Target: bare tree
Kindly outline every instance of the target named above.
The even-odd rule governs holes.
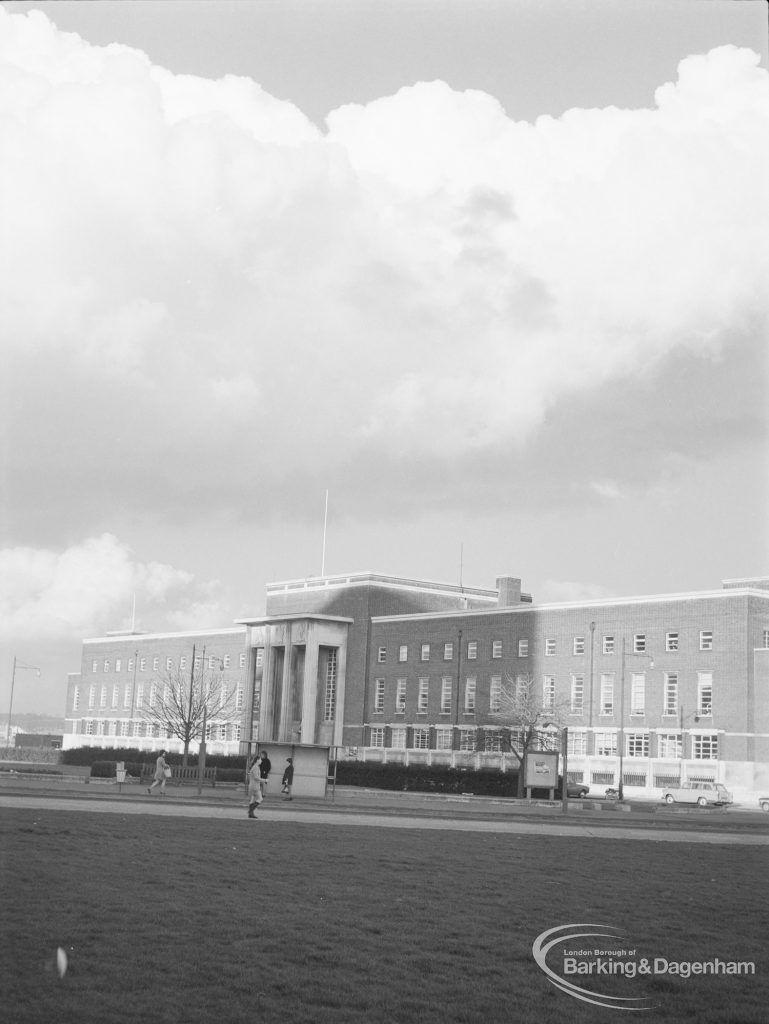
[[[524,767],[527,754],[533,749],[560,750],[560,727],[565,720],[567,709],[563,702],[556,703],[552,695],[546,695],[542,685],[538,686],[531,675],[515,677],[507,676],[501,689],[499,719],[510,728],[510,746],[519,763],[518,786],[518,796],[524,796]]]
[[[226,681],[219,670],[206,675],[204,659],[200,659],[200,672],[196,672],[194,663],[189,675],[178,668],[168,669],[159,680],[153,683],[148,702],[141,712],[146,722],[159,726],[162,735],[178,737],[184,743],[183,764],[187,764],[191,741],[202,739],[204,726],[215,721],[235,721],[239,715],[236,707],[237,685]]]

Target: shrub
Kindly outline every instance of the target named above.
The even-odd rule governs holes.
[[[420,765],[386,764],[344,761],[336,764],[336,781],[338,785],[358,786],[377,789],[449,794],[470,793],[478,795],[514,797],[517,793],[518,772],[501,772],[495,769],[467,769]]]
[[[116,778],[116,761],[94,761],[91,765],[91,778]]]

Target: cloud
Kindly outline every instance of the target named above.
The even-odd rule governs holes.
[[[222,623],[221,587],[216,581],[200,583],[187,571],[155,562],[143,563],[136,561],[130,550],[113,536],[106,534],[59,551],[27,548],[0,549],[0,634],[39,641],[98,633],[106,629],[125,628],[131,626],[132,604],[135,599],[140,618],[136,623],[140,628],[161,629],[168,623],[177,629],[180,623]]]
[[[727,361],[737,339],[760,339],[766,326],[769,147],[769,83],[753,52],[728,46],[682,61],[677,81],[660,85],[653,110],[572,110],[531,123],[511,121],[495,98],[478,91],[457,92],[442,82],[418,83],[374,102],[333,111],[323,134],[298,110],[243,77],[209,81],[156,68],[144,54],[123,46],[96,47],[57,29],[39,12],[18,16],[0,8],[0,260],[6,374],[7,519],[16,532],[37,521],[41,489],[61,521],[86,517],[88,530],[101,529],[118,493],[120,510],[151,505],[160,514],[192,514],[187,495],[192,457],[196,479],[221,479],[206,500],[240,503],[258,516],[270,505],[292,516],[297,484],[366,464],[392,467],[377,485],[392,490],[406,465],[425,460],[458,466],[502,449],[523,452],[563,403],[614,382],[660,378],[675,356]]]

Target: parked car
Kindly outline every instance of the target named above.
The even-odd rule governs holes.
[[[589,784],[579,783],[573,783],[569,782],[567,785],[567,798],[576,798],[583,799],[589,795]]]
[[[680,787],[667,789],[663,794],[662,799],[668,804],[680,803],[685,804],[695,804],[701,806],[731,804],[733,800],[732,793],[725,788],[722,784],[708,781],[692,781],[683,783]]]
[[[769,812],[769,796],[763,796],[759,798],[758,803],[762,810]]]

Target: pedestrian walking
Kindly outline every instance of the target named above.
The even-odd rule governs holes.
[[[271,761],[266,750],[261,752],[260,771],[262,794],[263,797],[266,792],[268,783],[269,775],[271,771]]]
[[[293,760],[290,756],[287,760],[287,764],[282,777],[282,793],[286,795],[286,799],[292,800],[292,789],[294,769]]]
[[[151,795],[153,790],[156,786],[160,786],[160,792],[162,796],[166,796],[165,789],[167,780],[171,775],[171,769],[165,759],[166,750],[162,750],[156,761],[156,767],[154,775],[154,780],[151,785],[147,790],[148,794]]]
[[[256,818],[255,810],[263,800],[262,789],[261,766],[262,756],[258,755],[252,762],[248,772],[248,793],[249,797],[248,818]]]

